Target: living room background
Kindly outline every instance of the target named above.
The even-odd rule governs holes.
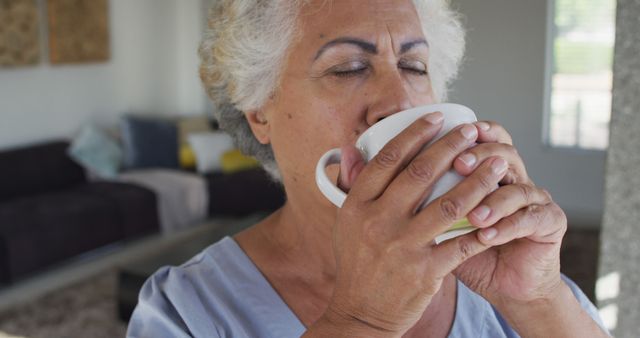
[[[116,131],[122,116],[175,118],[204,116],[209,113],[212,106],[202,89],[198,75],[199,60],[196,52],[206,20],[206,9],[213,0],[109,0],[110,59],[106,62],[60,65],[51,65],[48,53],[47,0],[32,0],[37,3],[40,17],[40,60],[36,65],[12,68],[0,68],[0,153],[58,139],[73,140],[87,124]],[[546,48],[550,1],[510,0],[450,0],[463,15],[467,32],[467,55],[458,80],[453,85],[449,100],[471,106],[481,119],[497,120],[515,136],[514,141],[527,165],[531,177],[541,186],[549,190],[568,215],[570,231],[562,255],[565,272],[580,282],[593,299],[602,219],[606,152],[553,150],[542,143],[543,114],[545,103],[545,75],[549,60]],[[246,209],[260,209],[236,190],[240,184],[265,192],[265,196],[254,196],[256,201],[268,201],[279,195],[263,189],[266,179],[258,175],[253,182],[245,176],[232,178],[222,175],[205,177],[207,192],[211,194],[208,213],[217,216],[223,211],[244,214]],[[197,229],[186,237],[174,236],[171,249],[154,243],[147,246],[158,252],[179,253],[170,264],[178,264],[206,242],[213,242],[207,229]],[[130,255],[116,258],[124,272],[143,281],[158,263],[169,264],[158,257],[143,269],[138,266],[126,266],[131,260]],[[113,273],[105,280],[115,289],[117,274]],[[8,298],[0,290],[0,324],[2,324],[2,302]],[[130,292],[130,305],[135,305],[136,292]],[[216,236],[232,231],[226,228],[215,232]],[[106,297],[111,303],[116,294],[114,290]],[[181,251],[183,243],[189,243],[194,247]],[[97,266],[93,261],[79,270]],[[210,142],[203,146],[206,152],[211,152]],[[19,289],[15,298],[23,297],[25,292]],[[113,266],[113,260],[100,266]],[[133,290],[140,285],[133,283],[129,287]],[[45,279],[39,284],[52,284]],[[193,167],[187,174],[196,174]],[[75,293],[73,285],[68,292]]]
[[[41,24],[41,62],[34,67],[0,68],[0,150],[59,137],[73,137],[83,125],[93,122],[103,126],[113,126],[121,115],[127,113],[163,115],[167,116],[205,114],[211,106],[202,90],[197,74],[198,60],[195,52],[205,23],[206,8],[210,0],[112,0],[110,4],[111,58],[105,63],[53,66],[49,64],[47,55],[46,24]],[[469,41],[467,57],[461,73],[461,79],[454,83],[451,99],[475,108],[481,118],[500,121],[517,137],[516,142],[529,166],[530,175],[541,185],[549,189],[567,213],[574,226],[598,228],[602,215],[604,152],[580,152],[551,149],[542,143],[543,114],[544,108],[545,42],[549,7],[546,2],[490,0],[487,4],[464,0],[457,0],[452,3],[465,15]],[[510,53],[503,53],[493,35],[500,31],[514,48]],[[45,0],[37,0],[45,17]],[[503,8],[497,12],[491,8]]]
[[[46,4],[44,0],[37,0],[40,14],[41,61],[33,66],[0,69],[0,150],[58,138],[72,138],[86,123],[96,123],[102,126],[115,125],[119,117],[125,113],[162,115],[166,116],[204,114],[209,107],[198,77],[198,59],[196,53],[205,19],[204,0],[110,0],[109,15],[111,54],[109,62],[83,64],[51,65],[48,60],[48,49],[46,15]]]

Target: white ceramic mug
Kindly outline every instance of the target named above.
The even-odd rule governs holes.
[[[450,103],[442,103],[412,108],[389,116],[370,127],[358,138],[355,145],[360,151],[365,161],[369,162],[388,142],[419,118],[427,114],[439,111],[443,113],[444,117],[442,129],[425,147],[426,148],[460,124],[477,122],[475,114],[472,110],[462,105]],[[341,150],[336,148],[329,151],[320,158],[316,168],[316,182],[320,190],[334,205],[341,207],[346,199],[346,193],[339,189],[328,177],[326,173],[326,166],[333,164],[339,164],[341,160]],[[420,205],[420,209],[448,191],[460,182],[463,178],[453,169],[449,169],[434,185],[432,191]],[[436,244],[448,239],[463,235],[475,229],[465,218],[455,223],[444,233],[435,238]]]

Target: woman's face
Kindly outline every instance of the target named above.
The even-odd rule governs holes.
[[[354,143],[361,133],[376,122],[394,113],[416,106],[435,102],[427,69],[429,49],[422,31],[419,19],[411,0],[348,0],[330,1],[318,0],[304,7],[299,16],[296,32],[300,35],[291,44],[285,61],[280,85],[260,111],[249,113],[248,118],[254,133],[261,142],[271,144],[290,199],[295,198],[311,199],[313,203],[327,203],[316,187],[314,176],[315,165],[323,153],[330,149]],[[336,175],[337,170],[330,168],[330,174]]]

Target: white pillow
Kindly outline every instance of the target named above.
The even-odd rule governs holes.
[[[202,132],[189,134],[187,138],[189,143],[195,154],[196,160],[196,167],[198,172],[203,174],[218,170],[221,170],[221,158],[224,153],[234,148],[231,136],[223,132]]]

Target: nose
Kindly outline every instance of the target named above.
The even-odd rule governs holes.
[[[400,75],[396,73],[379,79],[378,90],[374,90],[375,94],[373,101],[369,106],[367,110],[366,119],[367,124],[370,126],[390,115],[413,107],[410,95]]]

